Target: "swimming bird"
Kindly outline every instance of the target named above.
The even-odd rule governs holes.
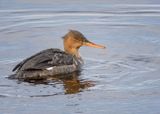
[[[13,71],[15,71],[14,78],[21,79],[44,79],[49,76],[59,75],[71,73],[80,70],[82,65],[83,65],[83,61],[79,53],[79,48],[82,46],[88,46],[98,48],[104,48],[106,47],[98,44],[96,44],[88,40],[83,34],[78,31],[74,30],[70,30],[67,34],[64,35],[63,39],[64,47],[64,51],[60,50],[62,49],[52,48],[41,51],[30,57],[22,61],[13,68]]]

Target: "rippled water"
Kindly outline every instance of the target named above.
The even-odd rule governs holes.
[[[156,114],[160,113],[160,58],[160,6],[160,2],[157,0],[147,1],[149,0],[123,1],[100,1],[96,0],[76,1],[45,1],[27,0],[29,1],[11,0],[1,0],[0,3],[0,103],[0,114],[39,114],[44,113],[51,114],[67,114],[65,113],[73,114],[77,113],[88,114],[146,114]],[[79,50],[85,62],[82,72],[71,74],[69,78],[63,78],[66,76],[59,78],[55,77],[47,80],[42,80],[37,82],[33,81],[29,83],[16,80],[8,80],[8,75],[12,74],[11,70],[18,62],[31,55],[41,50],[52,47],[64,49],[61,37],[70,29],[75,29],[81,31],[90,40],[97,43],[106,45],[108,49],[104,50],[83,47]]]

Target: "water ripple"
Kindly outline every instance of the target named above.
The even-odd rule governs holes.
[[[0,31],[8,31],[8,30],[13,28],[22,26],[39,27],[50,27],[64,25],[81,24],[86,25],[98,25],[117,26],[144,26],[147,24],[145,23],[139,23],[131,21],[127,22],[126,20],[122,21],[118,21],[116,18],[121,17],[122,18],[127,16],[130,17],[146,17],[144,16],[153,17],[159,17],[160,15],[160,6],[158,5],[123,5],[114,6],[118,9],[114,9],[113,5],[113,10],[103,11],[55,11],[51,9],[32,9],[12,10],[0,10],[0,14],[3,15],[0,20],[0,24],[7,23],[9,23],[2,26],[0,27]],[[115,21],[113,21],[114,19],[112,21],[107,18],[115,18],[115,19]]]

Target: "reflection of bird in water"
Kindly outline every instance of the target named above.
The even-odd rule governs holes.
[[[59,75],[66,74],[80,70],[80,68],[83,63],[83,61],[81,57],[80,56],[78,51],[81,46],[88,46],[98,48],[104,48],[106,47],[96,44],[95,44],[86,39],[84,35],[81,33],[77,31],[73,30],[71,30],[63,37],[64,43],[64,51],[61,51],[63,50],[53,48],[45,50],[42,51],[24,60],[18,64],[17,64],[13,70],[14,71],[16,71],[14,78],[23,79],[28,79],[26,80],[33,79],[43,79],[48,77],[49,76]]]
[[[90,87],[94,86],[94,82],[93,81],[83,80],[79,79],[80,72],[74,72],[72,73],[63,75],[51,77],[46,78],[48,79],[40,80],[24,80],[26,81],[33,84],[44,84],[49,85],[56,84],[58,83],[63,84],[64,89],[64,93],[63,94],[73,94],[78,93]],[[44,96],[53,96],[51,95],[40,95],[41,97]],[[52,95],[56,95],[58,94],[54,94]],[[61,94],[63,93],[59,93]]]
[[[93,81],[91,81],[79,80],[79,77],[77,76],[77,72],[73,72],[75,73],[72,73],[72,75],[70,75],[68,79],[63,79],[64,88],[65,92],[65,94],[74,94],[80,92],[85,89],[90,87],[94,86],[94,85]]]

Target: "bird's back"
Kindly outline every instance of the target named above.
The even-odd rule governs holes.
[[[65,72],[67,73],[71,72],[75,70],[77,70],[77,64],[76,66],[77,61],[73,56],[59,49],[55,49],[51,48],[52,49],[47,49],[40,52],[24,60],[18,64],[17,64],[13,70],[14,71],[16,71],[17,78],[22,78],[27,77],[28,73],[29,74],[31,78],[32,76],[30,75],[37,75],[36,78],[39,75],[47,75],[65,73]]]
[[[17,64],[13,70],[13,71],[18,70],[16,71],[23,70],[42,70],[52,66],[70,65],[73,64],[73,57],[70,55],[59,49],[54,49],[50,48],[52,49],[47,49],[40,52],[24,60],[18,64]]]

